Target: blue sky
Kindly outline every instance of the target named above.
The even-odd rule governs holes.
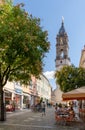
[[[43,29],[48,31],[48,37],[51,44],[49,53],[45,55],[47,56],[44,60],[45,65],[44,68],[44,72],[49,72],[45,74],[50,74],[50,82],[54,89],[56,87],[54,79],[51,78],[51,74],[53,74],[53,72],[56,68],[55,67],[56,49],[56,35],[57,35],[61,25],[62,17],[63,15],[64,19],[64,23],[65,29],[68,35],[69,43],[69,56],[71,60],[71,63],[75,65],[77,68],[79,65],[79,64],[81,53],[81,49],[82,51],[84,44],[85,46],[85,0],[14,0],[14,3],[24,3],[25,5],[24,7],[26,11],[30,14],[31,14],[36,17],[41,19],[41,25],[43,28]]]

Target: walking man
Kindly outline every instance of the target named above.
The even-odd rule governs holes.
[[[46,111],[46,107],[45,102],[42,102],[41,106],[42,108],[42,116],[47,114],[44,112]]]

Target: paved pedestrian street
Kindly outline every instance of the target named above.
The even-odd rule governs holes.
[[[85,126],[84,122],[78,122],[72,123],[68,125],[65,125],[57,124],[55,120],[55,110],[52,106],[52,108],[47,108],[46,111],[46,115],[43,115],[42,117],[42,113],[38,112],[33,112],[30,110],[24,110],[11,113],[7,113],[7,120],[4,122],[0,122],[0,130],[85,130]]]

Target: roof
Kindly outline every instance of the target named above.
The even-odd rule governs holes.
[[[59,35],[63,35],[67,33],[66,32],[64,26],[64,22],[62,20],[61,26],[59,30]]]

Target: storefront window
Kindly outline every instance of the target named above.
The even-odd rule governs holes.
[[[12,93],[8,92],[5,92],[5,104],[10,104],[11,96],[12,98]]]
[[[29,98],[28,96],[24,96],[23,101],[24,106],[25,108],[29,108],[30,107]]]

